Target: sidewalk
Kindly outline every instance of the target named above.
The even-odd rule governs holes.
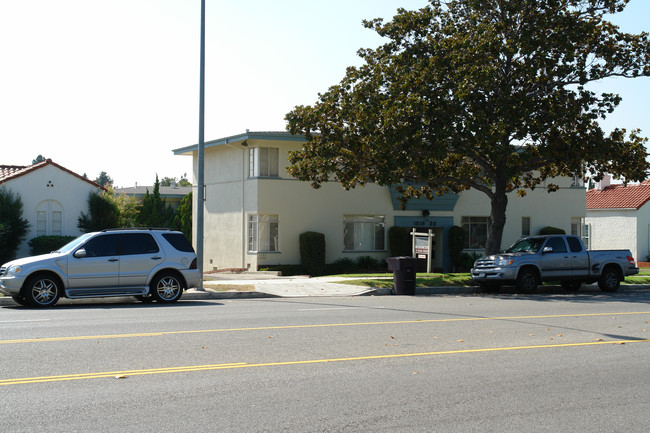
[[[306,276],[286,277],[262,273],[221,273],[217,274],[204,274],[204,290],[190,289],[183,294],[181,300],[222,299],[234,299],[280,297],[318,297],[329,296],[339,297],[369,295],[387,295],[391,293],[391,289],[374,289],[361,286],[345,284],[346,278],[334,277],[321,277],[311,278]],[[11,306],[16,305],[10,296],[0,296],[0,306]]]

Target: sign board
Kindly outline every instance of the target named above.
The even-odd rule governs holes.
[[[420,255],[428,255],[429,253],[429,239],[427,235],[423,236],[416,236],[418,235],[414,236],[415,248],[415,254]]]

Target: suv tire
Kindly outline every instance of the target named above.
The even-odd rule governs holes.
[[[150,285],[150,292],[154,300],[160,303],[172,303],[177,301],[181,298],[184,288],[183,284],[177,275],[171,272],[164,272],[155,276]]]
[[[57,279],[45,274],[36,274],[29,277],[25,283],[23,293],[25,301],[28,305],[36,307],[50,307],[56,304],[61,294],[61,286]]]

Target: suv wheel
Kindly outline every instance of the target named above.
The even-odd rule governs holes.
[[[37,274],[28,278],[25,284],[24,291],[24,298],[27,304],[36,307],[52,307],[58,300],[61,293],[61,289],[60,285],[56,279],[44,274]]]
[[[177,301],[181,298],[183,291],[183,285],[180,280],[175,274],[167,272],[158,275],[152,280],[150,288],[150,293],[155,300],[160,303],[172,303]]]

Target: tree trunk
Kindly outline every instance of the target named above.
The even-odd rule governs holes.
[[[488,234],[485,250],[485,255],[491,255],[500,253],[502,237],[506,220],[506,211],[508,200],[505,189],[505,185],[501,185],[497,183],[494,195],[491,199],[491,212],[489,221]]]

